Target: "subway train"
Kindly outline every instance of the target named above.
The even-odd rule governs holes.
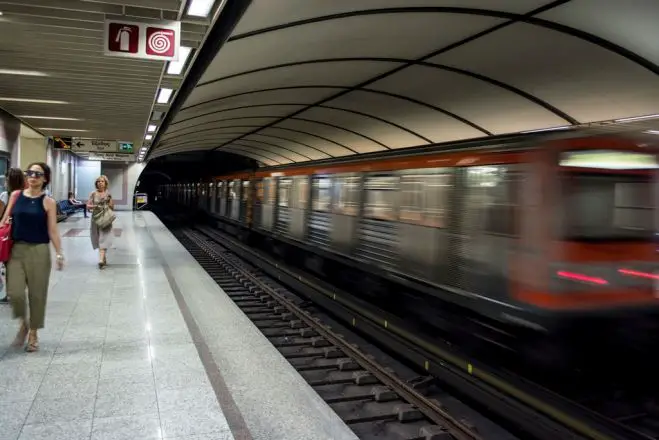
[[[393,299],[393,309],[414,309],[418,319],[430,323],[444,310],[495,329],[494,334],[510,334],[509,329],[523,330],[516,335],[561,335],[558,339],[591,343],[595,340],[615,338],[632,345],[656,332],[659,313],[659,269],[655,239],[657,216],[658,149],[623,136],[601,136],[514,142],[477,148],[400,154],[394,157],[343,159],[327,163],[281,166],[215,177],[212,181],[165,185],[161,190],[168,200],[203,211],[235,234],[264,236],[273,247],[302,250],[307,267],[316,267],[328,261],[341,261],[342,273],[351,268],[383,277],[407,287],[374,294],[372,300]],[[374,277],[353,274],[349,277],[366,282]],[[404,300],[394,298],[404,290]],[[453,319],[454,327],[464,324]]]

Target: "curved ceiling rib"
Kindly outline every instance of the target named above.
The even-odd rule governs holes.
[[[328,98],[321,101],[323,103],[331,101],[345,94],[355,90],[353,87],[348,87],[329,85],[316,85],[310,86],[306,85],[304,86],[293,86],[277,87],[248,91],[216,98],[186,107],[180,111],[184,111],[201,106],[236,97],[274,91],[285,90],[316,89],[339,89],[342,91],[335,94]],[[487,135],[491,135],[492,133],[476,124],[466,119],[440,107],[412,98],[394,93],[379,90],[363,88],[358,88],[359,91],[367,92],[386,96],[399,99],[423,106],[450,117]],[[307,104],[307,107],[288,116],[281,118],[276,123],[283,121],[304,112],[311,108],[318,107],[318,104]]]
[[[282,147],[272,144],[263,144],[262,142],[248,139],[242,139],[241,144],[235,143],[231,145],[239,145],[244,147],[256,149],[269,152],[271,154],[276,155],[289,161],[294,162],[301,160],[292,157],[292,155],[303,157],[303,160],[313,160],[311,158],[288,148]],[[209,139],[202,139],[192,142],[188,142],[184,141],[179,143],[169,144],[163,147],[161,151],[166,151],[188,146],[192,145],[196,148],[203,150],[211,150],[216,146],[224,141],[231,139],[231,136],[219,136],[221,137]],[[255,143],[259,146],[248,145],[249,142]]]
[[[214,79],[210,81],[199,83],[198,87],[210,85],[225,80],[260,72],[304,65],[309,64],[320,64],[324,63],[369,61],[392,62],[402,64],[416,65],[448,71],[469,77],[503,89],[526,99],[542,107],[560,117],[570,124],[580,124],[577,120],[558,109],[549,103],[533,95],[507,83],[476,73],[466,70],[446,65],[425,61],[412,60],[401,58],[354,57],[356,58],[328,58],[308,60],[292,62],[268,66],[237,73]]]
[[[557,0],[533,10],[525,14],[517,14],[508,12],[492,10],[454,7],[406,7],[373,9],[334,14],[286,23],[233,36],[227,41],[231,42],[280,30],[311,24],[351,17],[370,15],[389,14],[422,13],[439,13],[488,16],[509,20],[468,39],[470,41],[517,22],[523,22],[564,33],[600,46],[628,59],[633,62],[659,75],[659,66],[647,59],[619,45],[590,33],[565,25],[548,20],[541,19],[534,16],[566,4],[572,0]],[[463,40],[453,45],[461,45],[468,41]],[[429,58],[440,53],[438,53],[423,58]],[[442,49],[449,50],[453,47]]]
[[[302,134],[311,137],[315,137],[335,145],[351,152],[357,154],[358,152],[341,143],[323,136],[305,131],[286,127],[268,127],[275,130],[282,130]],[[258,128],[258,125],[234,125],[230,126],[219,127],[196,130],[194,134],[226,129],[247,128]],[[172,136],[166,139],[163,139],[163,143],[175,139],[183,137],[189,137],[189,134],[177,134],[179,135]]]
[[[320,105],[317,108],[334,110],[353,114],[366,117],[391,126],[406,132],[414,136],[427,143],[432,143],[432,140],[408,128],[401,125],[377,116],[364,112],[332,106]],[[213,112],[209,112],[180,120],[170,125],[171,126],[206,116],[218,114],[231,111],[248,109],[266,107],[289,106],[303,106],[307,104],[273,103],[271,104],[256,104],[241,106],[218,110]],[[209,121],[208,123],[219,122],[223,120],[223,119]],[[176,131],[177,130],[168,130],[168,133]],[[206,124],[198,124],[202,126]]]
[[[379,141],[369,136],[344,127],[339,126],[335,124],[303,118],[289,118],[292,120],[296,120],[325,125],[336,129],[345,131],[364,138],[383,147],[385,149],[391,149],[390,147]],[[273,118],[272,116],[244,116],[246,117],[229,118],[211,121],[204,123],[186,127],[175,130],[168,130],[167,136],[175,133],[179,133],[185,130],[201,127],[214,123],[227,121],[244,120],[256,119]],[[163,142],[171,138],[173,137],[168,137],[162,140]],[[193,130],[191,133],[193,133],[204,130]],[[190,133],[180,133],[182,136]]]
[[[652,38],[641,35],[659,14],[659,3],[643,0],[636,9],[592,0],[528,0],[524,2],[501,2],[495,11],[487,0],[466,0],[463,7],[455,7],[453,0],[433,0],[434,6],[408,6],[408,0],[373,0],[368,6],[318,0],[294,0],[286,5],[255,1],[198,82],[159,137],[161,151],[176,151],[192,147],[257,155],[284,163],[459,141],[488,136],[570,127],[659,113],[659,58],[652,49]],[[390,32],[393,25],[405,39]]]

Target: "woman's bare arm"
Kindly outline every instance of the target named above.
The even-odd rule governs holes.
[[[10,194],[9,193],[8,201],[8,205],[3,214],[2,219],[0,222],[0,225],[3,225],[7,223],[10,214],[14,204],[18,191],[16,191]]]

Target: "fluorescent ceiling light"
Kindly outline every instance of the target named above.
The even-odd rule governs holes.
[[[13,102],[39,103],[46,104],[68,104],[70,103],[65,101],[51,100],[36,99],[18,98],[4,97],[0,97],[0,101]]]
[[[148,134],[145,136],[145,140],[150,140],[154,137],[150,134]]]
[[[158,95],[157,99],[157,103],[164,104],[166,104],[169,100],[173,92],[173,90],[168,88],[161,88]]]
[[[207,17],[214,4],[214,0],[191,0],[187,11],[187,15],[202,17]]]
[[[659,130],[649,130],[645,131],[645,133],[650,134],[659,135]]]
[[[520,132],[525,134],[528,133],[534,133],[539,132],[550,131],[565,130],[571,128],[571,126],[559,126],[557,127],[553,127],[541,129],[530,130]]]
[[[42,77],[49,76],[48,74],[43,72],[37,71],[26,70],[10,69],[0,69],[0,74],[10,75],[33,76],[37,76]]]
[[[38,127],[39,130],[49,131],[68,132],[86,132],[90,130],[82,129],[76,129],[56,128]]]
[[[651,119],[659,118],[659,114],[651,114],[653,115],[649,115],[641,116],[624,118],[620,119],[616,119],[615,122],[627,122],[644,120]]]
[[[178,61],[173,61],[169,62],[168,68],[167,70],[167,74],[172,75],[180,75],[185,67],[188,58],[191,52],[191,47],[179,46],[179,56]]]
[[[19,115],[18,117],[20,118],[27,119],[34,119],[53,120],[74,121],[82,121],[82,119],[76,118],[61,117],[43,116],[20,115]]]
[[[148,124],[147,131],[150,132],[155,132],[157,128],[157,125],[150,124],[149,126]]]

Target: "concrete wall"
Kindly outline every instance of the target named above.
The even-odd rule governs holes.
[[[0,109],[0,153],[4,153],[4,156],[10,155],[11,159],[11,166],[17,166],[19,158],[19,141],[21,125],[20,121],[7,113]]]
[[[131,163],[127,164],[119,162],[103,162],[101,166],[102,174],[106,175],[110,182],[110,191],[114,200],[116,210],[132,210],[133,204],[133,197],[135,186],[144,167],[144,164],[136,163]]]
[[[87,200],[91,192],[95,190],[95,182],[99,175],[101,175],[101,162],[97,161],[89,161],[80,159],[77,161],[76,172],[76,180],[75,184],[76,192],[76,196],[78,199]]]

